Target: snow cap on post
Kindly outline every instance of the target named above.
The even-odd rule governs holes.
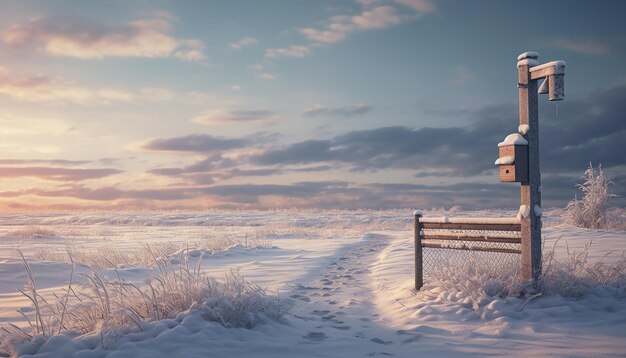
[[[538,58],[538,53],[533,51],[529,51],[521,54],[517,57],[518,60],[517,67],[524,66],[522,65],[527,65],[530,67],[539,65]]]
[[[420,211],[416,210],[414,212],[414,216],[418,217],[422,217],[423,215],[424,214]]]

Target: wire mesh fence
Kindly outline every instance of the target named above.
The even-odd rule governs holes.
[[[423,274],[425,278],[435,276],[446,275],[450,269],[459,270],[470,270],[478,272],[498,274],[503,272],[518,273],[521,267],[521,257],[520,253],[521,246],[519,242],[521,235],[519,231],[465,230],[454,230],[422,229]],[[478,241],[474,238],[486,238],[496,234],[501,240]],[[462,240],[462,237],[467,237],[475,239]],[[438,239],[428,239],[436,236]]]

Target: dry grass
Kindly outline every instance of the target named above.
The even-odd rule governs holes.
[[[579,298],[590,292],[597,287],[604,286],[613,287],[618,297],[624,297],[626,293],[626,258],[623,251],[619,260],[609,263],[604,261],[611,251],[602,258],[593,262],[588,259],[591,242],[587,243],[581,251],[570,251],[566,241],[567,257],[563,260],[556,260],[555,255],[555,249],[559,240],[556,241],[552,249],[546,252],[543,257],[543,273],[538,285],[538,290],[544,294],[559,295],[566,297]]]
[[[217,322],[226,327],[251,327],[264,318],[279,319],[283,313],[283,307],[277,295],[269,295],[261,287],[247,282],[237,270],[231,270],[220,281],[201,272],[201,258],[195,263],[190,262],[186,251],[181,251],[179,265],[174,265],[168,260],[161,259],[154,251],[152,256],[159,273],[147,281],[144,287],[125,282],[118,276],[116,280],[103,279],[94,269],[90,274],[81,275],[87,282],[79,285],[74,282],[74,269],[72,269],[67,286],[61,294],[55,295],[55,302],[46,301],[37,290],[35,278],[25,257],[19,252],[30,281],[21,293],[31,301],[34,310],[22,313],[30,329],[22,329],[10,324],[0,329],[0,354],[19,355],[21,348],[31,352],[37,349],[36,337],[48,338],[63,331],[72,331],[84,334],[98,331],[101,337],[101,348],[106,348],[106,335],[120,327],[133,327],[137,330],[143,330],[147,322],[171,318],[182,319],[179,314],[192,311],[201,311],[205,320]],[[68,252],[68,256],[73,263],[73,256]]]
[[[573,299],[579,299],[592,293],[600,287],[608,288],[608,292],[612,292],[617,298],[622,299],[626,297],[626,258],[623,252],[619,259],[609,264],[602,259],[594,261],[589,260],[589,251],[591,243],[587,244],[581,251],[570,251],[568,247],[565,259],[558,260],[555,255],[556,243],[553,247],[544,251],[543,260],[543,272],[540,280],[534,284],[517,278],[519,273],[519,268],[514,265],[495,265],[491,262],[475,258],[464,261],[461,265],[453,266],[443,265],[428,278],[428,283],[419,294],[429,300],[446,299],[446,297],[454,298],[459,294],[472,304],[473,310],[479,310],[484,303],[484,297],[517,297],[529,301],[540,296],[558,295]],[[434,289],[438,292],[447,292],[452,293],[443,297],[429,290]],[[449,303],[456,303],[455,299],[449,299]]]
[[[167,257],[179,251],[179,247],[171,243],[147,245],[138,250],[132,251],[124,251],[112,244],[106,244],[95,246],[83,246],[69,245],[62,249],[38,248],[33,251],[32,257],[38,260],[56,262],[66,262],[71,263],[75,261],[94,268],[111,268],[129,266],[139,266],[150,267],[155,266],[154,257]]]

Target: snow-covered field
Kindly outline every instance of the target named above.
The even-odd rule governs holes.
[[[545,212],[544,236],[547,249],[555,245],[555,260],[545,291],[516,295],[504,294],[496,288],[501,284],[479,272],[467,273],[467,267],[453,268],[434,277],[426,277],[426,285],[419,293],[413,290],[413,260],[412,211],[405,210],[365,211],[238,211],[198,213],[146,213],[0,214],[0,324],[28,327],[27,317],[34,317],[30,300],[18,291],[30,281],[17,249],[21,251],[30,266],[39,294],[50,303],[63,295],[72,271],[67,252],[76,260],[72,281],[77,285],[85,283],[93,269],[101,278],[142,286],[160,270],[153,264],[158,257],[167,259],[174,269],[186,262],[219,281],[235,267],[249,281],[266,289],[269,298],[278,295],[281,317],[257,319],[251,328],[229,328],[206,317],[206,312],[195,307],[157,322],[141,322],[116,329],[80,335],[68,331],[49,337],[34,337],[31,342],[19,345],[20,352],[42,357],[215,357],[252,356],[258,357],[445,356],[472,355],[590,356],[626,355],[626,297],[622,251],[626,250],[626,232],[579,229],[561,222],[559,210]],[[448,213],[454,216],[514,217],[514,212],[499,211]],[[590,241],[586,257],[574,255],[583,252]],[[446,212],[425,212],[429,215],[442,215]],[[601,259],[606,266],[591,265]]]

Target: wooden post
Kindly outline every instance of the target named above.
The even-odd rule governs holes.
[[[528,206],[528,216],[521,219],[521,248],[522,274],[523,278],[537,280],[541,274],[542,259],[541,246],[541,217],[535,214],[535,206],[541,208],[541,182],[539,148],[538,103],[538,87],[537,80],[532,80],[530,74],[530,68],[538,64],[538,53],[528,52],[519,56],[517,65],[518,71],[519,105],[519,118],[520,128],[527,128],[526,133],[522,133],[528,142],[529,181],[521,183],[521,205]]]
[[[421,239],[422,237],[421,233],[422,227],[420,220],[422,214],[418,212],[415,212],[415,224],[414,228],[415,232],[414,234],[415,254],[415,289],[420,290],[423,285],[423,251]]]

